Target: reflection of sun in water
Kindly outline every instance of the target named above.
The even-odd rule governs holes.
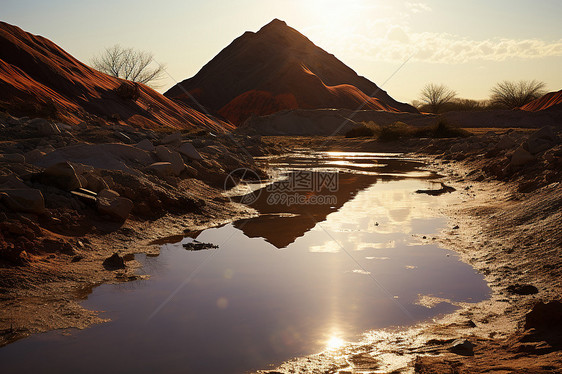
[[[326,349],[330,350],[334,350],[340,348],[345,345],[345,341],[341,338],[336,336],[332,336],[326,343]]]

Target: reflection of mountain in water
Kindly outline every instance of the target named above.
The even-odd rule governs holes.
[[[287,174],[288,180],[293,180],[304,170],[312,174],[315,179],[319,173],[327,173],[311,169],[325,166],[332,167],[331,172],[336,173],[334,166],[343,167],[347,171],[338,173],[337,182],[337,188],[313,188],[307,191],[296,191],[290,188],[286,188],[287,181],[276,182],[268,188],[262,189],[258,199],[250,205],[260,213],[259,217],[236,221],[233,226],[243,231],[245,235],[251,238],[261,237],[279,249],[285,248],[307,232],[314,228],[318,222],[323,222],[330,213],[338,211],[345,203],[353,199],[357,193],[378,182],[384,182],[414,177],[422,179],[434,178],[434,174],[420,172],[421,163],[402,159],[383,159],[361,158],[343,160],[337,157],[328,157],[320,160],[316,159],[283,160],[275,159],[280,162],[300,166],[298,170],[293,170]],[[335,201],[328,199],[327,203],[308,204],[297,203],[289,204],[285,202],[279,203],[278,194],[284,194],[288,196],[301,195],[303,199],[310,201],[319,196],[333,196]]]

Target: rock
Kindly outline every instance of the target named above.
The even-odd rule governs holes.
[[[162,161],[171,163],[174,173],[176,176],[180,175],[183,170],[185,169],[185,165],[182,158],[178,152],[172,151],[165,146],[161,145],[155,148],[155,152],[158,158]]]
[[[150,140],[146,139],[144,139],[135,145],[135,147],[146,151],[150,152],[154,151],[155,148],[153,144]]]
[[[107,190],[103,190],[98,194],[97,201],[97,208],[100,213],[108,215],[120,221],[125,221],[129,215],[134,206],[133,202],[129,199],[122,197],[115,197],[113,193],[117,193],[115,191]]]
[[[68,162],[66,161],[57,163],[49,167],[43,172],[41,181],[42,180],[43,184],[53,185],[67,191],[75,190],[82,187],[82,183],[77,175],[73,166]]]
[[[12,153],[14,154],[4,154],[2,155],[4,160],[8,162],[17,163],[25,163],[25,156],[21,154],[17,153]]]
[[[451,352],[459,355],[466,356],[473,356],[474,354],[474,346],[472,343],[465,339],[458,339],[454,341],[453,341],[452,345],[447,349]]]
[[[17,189],[0,189],[0,200],[11,209],[15,211],[39,214],[43,213],[45,210],[44,198],[40,190],[29,188],[19,188]]]
[[[170,177],[171,176],[175,175],[173,165],[169,162],[156,162],[158,163],[154,163],[147,167],[147,170],[152,172],[158,176],[162,178]]]
[[[535,157],[522,147],[520,145],[513,154],[511,158],[510,166],[521,166],[526,164],[535,160]]]
[[[40,118],[37,118],[30,121],[29,120],[29,125],[34,127],[37,129],[39,137],[40,136],[46,136],[57,135],[61,133],[61,132],[58,126],[49,122],[48,120]]]
[[[25,158],[26,162],[31,163],[33,164],[43,157],[46,153],[38,149],[35,149],[30,151],[25,154]]]
[[[556,140],[556,136],[553,131],[552,127],[548,126],[549,127],[544,127],[532,134],[523,145],[524,148],[532,154],[536,154],[553,147]]]
[[[29,188],[17,175],[13,174],[8,174],[10,175],[6,175],[0,176],[0,190],[1,188],[8,189],[22,189]]]
[[[92,172],[89,172],[84,174],[81,177],[81,181],[83,177],[84,182],[84,188],[86,188],[95,192],[99,192],[105,189],[108,189],[108,185],[102,177],[97,175]]]
[[[183,142],[177,149],[180,153],[191,159],[196,160],[202,160],[203,158],[196,149],[191,142]]]
[[[538,330],[544,330],[557,329],[558,332],[562,327],[562,302],[558,301],[551,301],[547,303],[539,302],[533,306],[533,308],[526,315],[524,328],[527,329],[534,328]]]
[[[57,122],[56,125],[59,129],[63,130],[70,131],[72,130],[72,126],[70,125],[59,122]]]
[[[124,258],[117,253],[114,253],[113,255],[107,258],[103,261],[103,265],[105,269],[109,270],[124,269],[125,267],[125,263]]]
[[[121,132],[117,131],[116,133],[115,131],[115,137],[121,141],[126,144],[131,144],[132,142],[131,138],[125,134]]]
[[[164,137],[161,142],[163,144],[178,144],[180,143],[182,139],[182,134],[179,132],[175,132],[177,133],[170,134]]]
[[[97,196],[99,198],[111,200],[121,196],[119,194],[119,193],[113,190],[109,189],[105,189],[101,191],[100,191]]]
[[[507,287],[507,291],[510,293],[520,295],[529,295],[536,294],[539,292],[537,288],[535,286],[527,284],[514,284],[516,285],[511,285]]]
[[[78,164],[88,165],[97,169],[120,170],[131,174],[138,175],[139,171],[137,169],[139,165],[144,166],[150,165],[153,161],[152,156],[147,152],[133,146],[117,143],[107,143],[105,144],[78,144],[58,149],[46,155],[36,163],[39,166],[48,167],[56,163],[68,161]]]
[[[501,150],[505,150],[513,148],[517,145],[516,144],[512,137],[506,134],[501,137],[499,141],[495,146],[496,149]]]

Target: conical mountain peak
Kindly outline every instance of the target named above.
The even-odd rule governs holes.
[[[415,112],[416,109],[407,104],[397,102],[374,83],[362,77],[335,57],[316,45],[305,36],[279,19],[274,19],[255,33],[246,33],[236,39],[209,62],[193,77],[182,82],[170,89],[165,95],[172,98],[189,102],[192,96],[212,113],[222,116],[238,126],[251,116],[271,114],[281,110],[302,108],[307,109],[336,108]],[[186,89],[191,95],[185,95]]]

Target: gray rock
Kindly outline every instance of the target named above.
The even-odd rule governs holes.
[[[29,125],[36,128],[39,136],[44,136],[59,135],[61,132],[57,125],[52,123],[45,119],[37,118],[29,121]]]
[[[170,177],[171,176],[175,175],[173,165],[169,162],[156,162],[158,163],[154,163],[147,167],[147,170],[152,172],[158,176],[162,178]]]
[[[514,148],[516,144],[512,137],[506,134],[501,137],[499,141],[495,146],[496,149],[501,150],[505,150],[509,149]]]
[[[516,149],[511,158],[510,166],[519,166],[524,165],[535,160],[535,157],[521,146]]]
[[[39,214],[43,213],[45,210],[44,198],[40,190],[29,188],[19,188],[17,189],[0,189],[0,200],[11,209],[15,211]]]
[[[44,184],[53,185],[67,191],[75,190],[83,187],[81,182],[73,166],[68,162],[67,161],[63,162],[57,163],[49,167],[43,172],[42,177],[42,181]]]
[[[26,160],[24,155],[18,153],[14,153],[12,154],[7,154],[1,155],[4,157],[2,157],[4,161],[15,163],[25,163]]]
[[[25,158],[26,162],[33,164],[43,157],[46,153],[38,149],[35,149],[30,151],[25,154]]]
[[[111,198],[101,192],[109,191],[111,190],[105,190],[101,191],[97,198],[97,208],[100,213],[108,215],[120,221],[125,221],[129,215],[134,206],[133,202],[129,199],[122,197],[115,197]]]
[[[153,144],[150,140],[146,139],[143,139],[143,140],[136,144],[135,147],[150,152],[154,151],[155,148]]]
[[[176,132],[176,133],[171,134],[164,137],[161,142],[163,144],[178,144],[180,143],[182,139],[182,135],[180,132]]]
[[[531,135],[523,145],[526,150],[533,155],[541,152],[551,148],[555,145],[556,137],[553,130],[551,126],[547,126],[542,128],[536,132]]]
[[[203,158],[191,142],[183,142],[177,149],[180,153],[191,159],[196,160],[202,160]]]
[[[180,173],[185,169],[185,165],[182,158],[178,152],[172,151],[165,146],[161,145],[155,148],[155,152],[158,158],[162,161],[171,163],[175,176],[182,174]]]
[[[126,144],[131,144],[132,142],[131,138],[122,132],[117,131],[115,134],[116,137],[121,141]]]

